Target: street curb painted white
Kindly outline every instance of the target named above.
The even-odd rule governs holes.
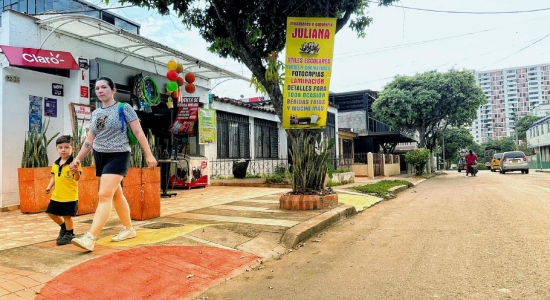
[[[287,230],[281,239],[281,244],[287,248],[294,248],[296,245],[344,218],[351,216],[357,213],[355,207],[351,205],[341,205],[322,214],[299,224]]]

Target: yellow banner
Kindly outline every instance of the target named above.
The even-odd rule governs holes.
[[[326,126],[327,113],[329,101],[329,89],[333,56],[334,40],[336,29],[336,18],[306,18],[288,17],[287,22],[285,76],[283,91],[283,113],[282,128],[287,129],[299,129],[322,128]]]

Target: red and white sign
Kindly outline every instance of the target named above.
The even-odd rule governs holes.
[[[2,45],[0,47],[12,66],[20,66],[44,68],[68,69],[79,70],[79,67],[71,53],[67,52],[50,50],[45,50],[30,48],[25,48]]]

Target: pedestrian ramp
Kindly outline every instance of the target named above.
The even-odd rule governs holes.
[[[366,209],[385,199],[369,195],[341,190],[335,190],[338,194],[338,202],[341,203],[354,206],[358,212]]]

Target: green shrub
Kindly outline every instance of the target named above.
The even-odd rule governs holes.
[[[386,198],[391,195],[389,189],[396,186],[406,185],[408,187],[412,187],[413,185],[412,183],[406,180],[383,180],[376,183],[362,186],[351,187],[351,189],[361,192],[361,193],[372,194],[382,198]]]
[[[332,172],[333,173],[344,173],[351,172],[351,170],[347,169],[337,169]]]
[[[40,132],[35,128],[27,133],[26,136],[23,149],[23,154],[21,164],[21,168],[30,168],[47,167],[49,163],[47,152],[47,148],[54,138],[60,134],[59,132],[55,134],[49,139],[46,136],[46,132],[49,126],[49,120],[42,122],[42,131]]]
[[[405,157],[405,161],[408,163],[412,164],[415,169],[415,173],[419,176],[423,174],[424,168],[428,162],[429,161],[430,151],[426,149],[417,149],[406,153]]]

